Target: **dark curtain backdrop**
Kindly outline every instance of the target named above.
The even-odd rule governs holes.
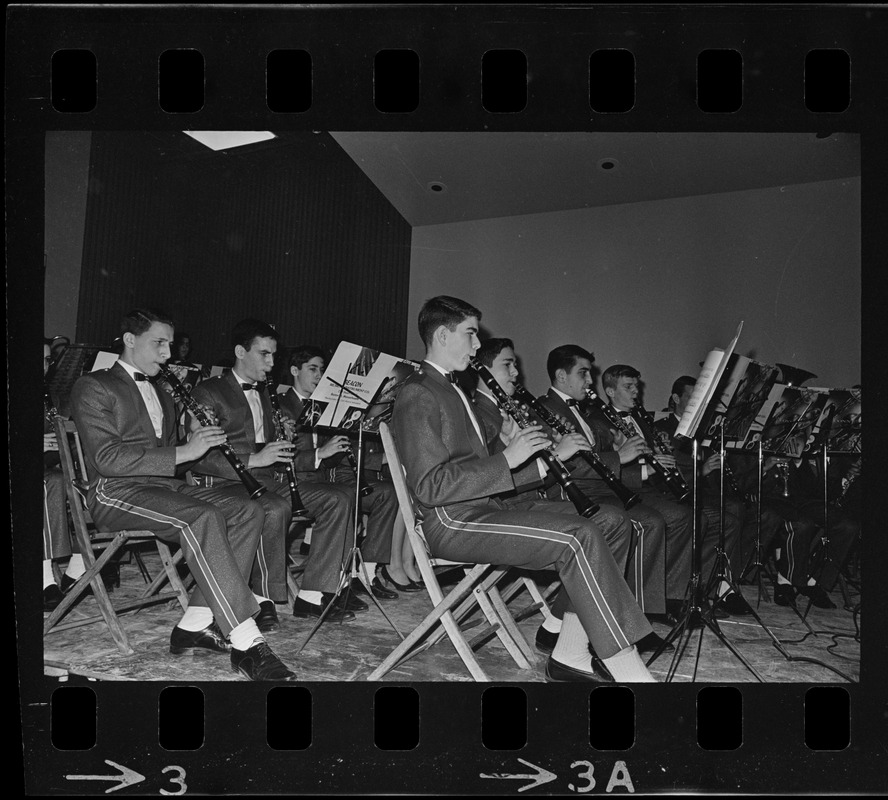
[[[120,314],[137,305],[157,306],[168,313],[192,337],[193,359],[209,365],[233,357],[227,338],[233,323],[254,315],[275,324],[285,345],[312,343],[333,349],[342,339],[403,356],[410,261],[411,227],[327,133],[291,133],[272,144],[228,153],[208,151],[178,132],[150,133],[97,132],[93,134],[77,333],[77,341],[104,344],[116,337]]]

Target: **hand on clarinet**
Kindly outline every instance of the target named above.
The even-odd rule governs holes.
[[[658,453],[651,456],[660,464],[670,470],[675,469],[676,465],[675,455]]]
[[[565,461],[573,457],[578,452],[591,450],[591,446],[587,439],[581,433],[571,433],[563,435],[559,440],[554,452],[560,460]]]
[[[181,461],[191,461],[198,460],[212,448],[220,445],[226,441],[227,437],[222,428],[214,426],[200,427],[190,433],[187,443],[177,448],[182,457]]]
[[[44,448],[43,452],[58,451],[59,447],[55,432],[44,433]]]
[[[719,453],[714,453],[702,462],[701,473],[704,477],[716,471],[720,471],[721,467],[721,461]]]
[[[349,440],[347,436],[339,435],[333,437],[323,445],[317,449],[317,455],[320,459],[324,459],[334,455],[344,453],[349,447]]]
[[[624,437],[623,442],[616,447],[620,457],[620,463],[625,464],[632,463],[640,457],[644,455],[648,455],[651,451],[644,439],[637,435],[627,439]]]
[[[285,462],[293,460],[295,449],[291,442],[287,440],[280,440],[267,443],[259,452],[250,455],[248,466],[250,468],[267,467],[279,462]]]
[[[537,452],[548,449],[551,445],[551,441],[539,425],[533,425],[519,431],[512,441],[503,451],[510,469],[515,469],[533,456]]]

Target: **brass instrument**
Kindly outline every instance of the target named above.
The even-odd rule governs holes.
[[[790,477],[790,462],[786,459],[779,459],[774,466],[775,476],[777,483],[778,493],[784,498],[790,498],[790,489],[789,485]]]
[[[552,450],[554,446],[550,444],[550,449],[541,451],[536,455],[544,460],[580,515],[587,519],[591,517],[601,508],[583,493],[570,477],[570,472]],[[515,400],[507,395],[488,368],[473,356],[469,361],[471,367],[487,385],[499,405],[514,421],[520,428],[525,429],[534,424],[529,416],[518,404]]]
[[[167,366],[160,366],[160,373],[171,388],[173,394],[195,418],[202,427],[210,427],[213,423],[201,405],[192,397],[188,391]],[[234,469],[247,490],[251,499],[256,499],[263,495],[267,490],[249,471],[246,466],[237,455],[230,444],[226,441],[219,445],[219,449]]]
[[[638,460],[649,465],[664,481],[679,503],[690,497],[690,489],[677,469],[669,469],[654,458],[647,458],[643,456]],[[587,396],[595,408],[599,410],[609,423],[627,438],[639,435],[634,427],[626,423],[612,406],[601,399],[591,387],[586,390]],[[638,421],[644,431],[646,426],[636,415],[632,417]],[[662,442],[660,448],[662,452]]]
[[[292,459],[285,462],[284,468],[290,493],[292,517],[306,520],[315,521],[299,495],[298,484]],[[272,382],[267,382],[266,386],[272,410],[278,441],[290,441],[286,433],[280,401]]]
[[[589,451],[580,451],[577,455],[584,459],[600,476],[623,503],[627,510],[635,505],[640,501],[640,497],[624,485],[619,478],[596,453]],[[570,422],[559,417],[548,409],[541,401],[536,398],[524,387],[516,385],[514,396],[533,410],[542,421],[558,433],[562,435],[578,432],[576,427]]]
[[[841,480],[841,493],[835,502],[840,508],[844,508],[848,500],[849,492],[861,475],[862,457],[860,457],[849,467],[847,473]]]

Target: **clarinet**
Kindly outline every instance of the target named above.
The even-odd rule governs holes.
[[[622,483],[618,477],[596,453],[589,451],[579,451],[578,455],[584,459],[600,476],[623,503],[627,510],[637,504],[641,498]],[[576,433],[576,427],[568,421],[561,418],[552,412],[541,401],[536,398],[524,387],[515,385],[515,397],[530,407],[544,423],[561,435]]]
[[[308,520],[314,521],[313,517],[304,504],[299,494],[295,470],[292,460],[287,460],[284,467],[290,493],[292,517],[296,517]],[[267,381],[266,387],[272,409],[278,440],[288,440],[284,425],[282,411],[278,395],[272,383]]]
[[[543,459],[550,469],[579,514],[585,518],[590,518],[601,508],[588,498],[576,485],[570,476],[570,472],[552,450],[544,450],[534,454]],[[522,410],[514,400],[507,395],[488,368],[472,356],[469,361],[471,367],[487,385],[499,404],[521,429],[525,429],[533,424],[527,413]]]
[[[677,469],[669,469],[652,457],[648,459],[643,456],[638,460],[647,464],[656,471],[679,502],[683,502],[690,494],[690,490],[680,473]],[[639,434],[634,427],[626,424],[613,407],[603,401],[590,387],[586,392],[588,399],[592,402],[593,406],[599,410],[610,424],[626,437],[630,438]]]
[[[195,401],[188,391],[167,366],[161,364],[160,373],[169,385],[174,395],[195,418],[202,427],[210,427],[213,423],[199,403]],[[251,499],[256,499],[263,495],[267,490],[251,473],[234,451],[230,444],[226,441],[219,445],[219,449],[232,466],[248,492]]]

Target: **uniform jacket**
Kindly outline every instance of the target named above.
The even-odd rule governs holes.
[[[457,513],[464,507],[502,508],[502,503],[490,496],[511,491],[539,479],[536,465],[532,463],[513,476],[502,452],[491,453],[479,437],[455,388],[433,367],[423,365],[422,370],[409,377],[395,401],[392,424],[394,438],[407,475],[407,481],[422,510],[445,505]]]
[[[198,402],[213,409],[218,424],[227,434],[228,443],[244,464],[248,464],[249,456],[261,450],[263,445],[256,443],[256,435],[251,408],[239,381],[232,371],[200,382],[193,390],[192,397]],[[239,476],[219,448],[211,448],[193,467],[194,473],[239,481]],[[263,412],[263,429],[265,442],[273,442],[277,437],[272,408],[266,390],[257,390]]]
[[[92,503],[98,479],[107,478],[106,486],[111,490],[115,481],[149,483],[162,479],[172,479],[189,467],[186,463],[177,467],[175,450],[177,445],[174,401],[168,393],[155,387],[163,412],[162,437],[158,440],[139,388],[122,366],[116,364],[109,368],[85,375],[78,379],[72,390],[72,414],[84,446],[90,480],[88,500]]]

